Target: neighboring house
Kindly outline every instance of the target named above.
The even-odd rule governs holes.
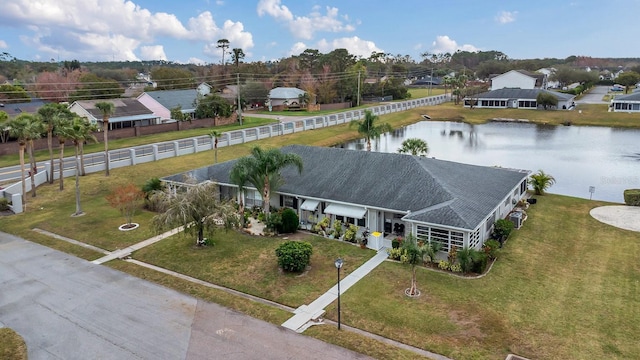
[[[496,90],[506,88],[535,89],[538,88],[546,88],[546,75],[542,73],[533,73],[523,70],[512,70],[503,74],[491,76],[490,78],[491,82],[490,90]]]
[[[557,109],[571,109],[574,104],[575,95],[568,94],[539,89],[513,89],[505,88],[503,89],[495,90],[482,93],[473,96],[464,98],[464,107],[471,107],[472,102],[475,108],[505,108],[528,109],[538,109],[537,97],[540,92],[550,93],[558,99]]]
[[[196,106],[198,97],[198,91],[195,89],[184,89],[182,90],[162,90],[146,92],[138,96],[137,100],[151,110],[164,122],[171,120],[170,110],[180,106],[182,113],[188,114],[193,118],[195,115]]]
[[[273,89],[269,93],[269,101],[270,107],[275,108],[279,108],[287,106],[299,106],[299,96],[306,93],[305,91],[297,88],[287,87],[278,87]]]
[[[97,124],[102,128],[103,114],[94,104],[101,102],[109,102],[114,104],[114,112],[109,118],[109,130],[133,127],[155,125],[160,122],[160,117],[136,99],[118,98],[116,99],[84,100],[73,102],[69,108],[69,110],[81,116],[87,118],[92,124]]]
[[[200,84],[199,84],[196,89],[201,96],[205,96],[211,93],[213,88],[213,87],[205,82],[204,82]]]
[[[442,78],[438,77],[435,77],[427,76],[413,82],[412,85],[428,85],[437,86],[442,84]]]
[[[550,80],[550,77],[555,74],[556,70],[555,68],[542,68],[536,71],[538,73],[544,74],[546,78],[546,84],[545,89],[552,88],[559,88],[560,86],[560,82],[556,80],[557,81],[554,81]]]
[[[613,112],[640,112],[640,91],[636,91],[626,95],[615,96],[611,101],[610,107]]]
[[[23,113],[33,114],[37,113],[38,109],[46,104],[45,102],[39,99],[32,99],[31,102],[11,103],[4,103],[0,99],[0,111],[6,112],[9,117],[12,118],[19,115]]]
[[[234,104],[237,102],[238,90],[238,85],[228,85],[221,89],[221,90],[219,94],[222,98],[226,99],[229,103]]]
[[[367,228],[372,232],[377,231],[384,234],[385,238],[369,242],[369,247],[378,249],[384,246],[391,247],[391,238],[396,234],[403,237],[412,232],[420,239],[442,242],[444,252],[454,247],[468,247],[480,249],[490,235],[496,220],[507,217],[517,203],[526,194],[528,171],[471,165],[404,154],[370,152],[344,149],[294,145],[281,148],[284,153],[296,153],[302,158],[304,166],[301,174],[293,167],[285,168],[282,172],[283,185],[272,194],[271,205],[276,208],[289,207],[297,211],[302,223],[315,223],[328,216],[332,223],[336,220],[357,225],[361,231]],[[229,174],[237,160],[233,160],[162,179],[171,186],[184,186],[184,178],[194,179],[198,182],[215,181],[220,185],[220,197],[239,200],[237,186],[230,181]],[[261,193],[248,184],[243,195],[246,206],[262,206]]]

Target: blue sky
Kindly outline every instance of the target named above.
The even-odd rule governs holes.
[[[218,39],[227,38],[232,48],[242,48],[246,55],[245,61],[268,61],[299,54],[306,49],[317,49],[326,54],[336,48],[346,48],[352,54],[367,58],[373,51],[411,56],[416,61],[422,60],[420,53],[453,52],[457,50],[498,50],[515,59],[552,57],[563,58],[572,55],[599,57],[640,57],[638,48],[640,0],[543,0],[531,1],[469,0],[174,0],[3,0],[0,9],[0,52],[7,52],[20,59],[41,61],[56,60],[104,61],[111,60],[165,60],[186,63],[221,63],[221,50],[215,47]]]

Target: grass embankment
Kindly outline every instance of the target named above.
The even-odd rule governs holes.
[[[13,330],[9,328],[0,328],[0,360],[27,360],[27,348],[25,343],[22,337]]]
[[[533,123],[541,124],[562,125],[569,121],[572,125],[585,126],[596,126],[640,128],[640,115],[631,113],[607,112],[607,105],[587,104],[577,106],[576,110],[571,111],[561,110],[534,110],[512,109],[471,109],[450,103],[424,109],[424,112],[430,116],[433,121],[462,121],[475,124],[485,123],[495,118],[520,119],[525,119]]]
[[[530,208],[529,217],[523,229],[516,231],[490,274],[482,279],[466,280],[424,270],[418,271],[418,283],[424,295],[417,299],[408,299],[402,293],[409,283],[409,269],[399,264],[385,263],[343,295],[343,323],[458,359],[503,359],[509,351],[533,358],[556,359],[606,358],[611,359],[640,359],[640,347],[635,338],[640,331],[640,314],[637,310],[640,278],[640,234],[616,229],[591,219],[589,209],[604,203],[548,194]],[[331,264],[337,255],[345,256],[354,267],[363,261],[366,251],[332,241],[313,239],[315,252],[310,272],[299,278],[278,273],[272,253],[279,240],[246,237],[219,232],[215,247],[194,250],[189,239],[173,237],[138,252],[134,256],[205,280],[239,289],[296,306],[329,288],[336,273]],[[2,230],[89,259],[97,258],[100,254],[34,233],[31,228],[36,227],[111,249],[137,242],[149,236],[151,213],[140,213],[133,218],[142,227],[125,235],[115,229],[124,222],[119,213],[107,205],[104,197],[118,185],[129,181],[139,185],[154,175],[160,177],[211,164],[213,151],[200,153],[113,170],[108,182],[102,173],[81,177],[83,207],[87,215],[75,218],[68,217],[74,210],[73,180],[67,179],[67,190],[59,192],[56,184],[41,186],[35,199],[27,197],[27,213],[0,218]],[[289,316],[286,312],[120,261],[114,261],[110,266],[208,300],[214,301],[279,325]],[[333,145],[358,137],[357,132],[345,124],[219,149],[219,160],[223,161],[246,154],[253,145],[277,147],[297,143],[321,146]],[[340,332],[328,326],[311,328],[307,334],[380,358],[413,358],[411,354],[355,334]],[[449,104],[382,116],[382,120],[397,128],[420,120],[420,113],[448,112]],[[329,307],[327,317],[337,319],[335,307]]]

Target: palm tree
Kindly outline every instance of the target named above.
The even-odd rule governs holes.
[[[297,167],[299,173],[301,173],[303,168],[303,163],[301,157],[296,154],[286,154],[277,149],[264,150],[259,147],[254,147],[251,151],[251,155],[239,159],[230,172],[235,175],[231,178],[239,181],[236,183],[239,187],[245,185],[237,183],[244,178],[262,193],[264,212],[268,215],[270,211],[270,200],[271,192],[276,190],[284,182],[280,174],[281,170],[288,166],[293,165]]]
[[[42,129],[41,123],[31,114],[24,113],[11,120],[8,124],[9,132],[10,136],[17,139],[19,146],[19,153],[21,172],[22,197],[23,207],[26,203],[26,193],[25,170],[25,163],[24,154],[32,138],[36,138],[40,136]],[[30,171],[32,183],[32,196],[35,196],[35,184],[33,171]]]
[[[93,135],[91,124],[85,119],[76,117],[71,124],[67,133],[68,138],[73,141],[75,149],[75,162],[76,166],[75,173],[75,187],[76,207],[76,211],[72,216],[79,216],[84,214],[81,207],[80,198],[80,186],[79,182],[80,174],[80,150],[82,145],[85,141],[90,142],[97,142],[97,138]]]
[[[397,151],[400,153],[407,153],[416,156],[426,156],[429,150],[427,142],[421,139],[417,138],[410,138],[402,141],[401,148]]]
[[[245,57],[245,54],[241,48],[236,48],[232,49],[232,55],[233,61],[237,69],[239,66],[239,64],[241,60]]]
[[[417,266],[423,262],[424,255],[429,252],[428,245],[419,246],[417,242],[417,238],[410,232],[402,243],[402,248],[404,251],[404,255],[401,259],[402,263],[409,264],[411,267],[411,272],[412,274],[410,287],[404,291],[407,296],[419,296],[420,292],[417,288],[416,272]]]
[[[53,135],[57,137],[59,145],[59,155],[58,159],[59,169],[59,189],[60,191],[64,190],[64,153],[66,141],[72,138],[73,125],[72,127],[74,121],[80,118],[75,114],[71,113],[70,112],[71,116],[59,115],[55,117],[55,122],[53,131]],[[51,168],[53,174],[53,164]]]
[[[209,134],[211,137],[213,141],[214,149],[215,153],[214,154],[215,158],[214,162],[217,163],[218,159],[218,141],[222,134],[221,132],[214,130],[212,130]]]
[[[53,173],[54,171],[53,140],[53,133],[55,125],[56,118],[59,114],[64,113],[70,113],[70,112],[65,105],[56,103],[49,103],[37,110],[38,114],[47,128],[47,141],[49,153],[50,171],[47,176],[49,184],[52,184],[54,179]]]
[[[357,131],[366,138],[367,146],[367,151],[371,151],[371,139],[377,139],[384,133],[392,130],[392,128],[387,122],[376,126],[376,121],[378,120],[378,116],[373,114],[370,110],[365,110],[365,118],[362,120],[352,120],[349,126],[357,126]]]
[[[243,165],[241,166],[234,166],[231,171],[229,176],[232,183],[238,186],[238,202],[239,208],[238,210],[241,217],[241,223],[244,227],[244,189],[246,184],[249,180],[249,168]]]
[[[110,176],[109,169],[108,142],[109,118],[115,112],[115,107],[113,103],[109,102],[99,102],[95,104],[96,108],[100,110],[103,116],[104,143],[105,149],[105,163],[106,171],[105,175]]]
[[[233,203],[229,201],[222,201],[218,200],[218,184],[211,182],[206,182],[194,186],[190,186],[183,192],[179,192],[168,200],[168,207],[166,211],[153,217],[153,224],[158,231],[163,231],[169,228],[174,228],[180,226],[184,227],[184,232],[191,235],[196,234],[196,245],[205,245],[204,233],[213,231],[221,219],[227,228],[236,227],[238,223],[238,220]]]
[[[546,174],[543,170],[539,170],[538,172],[530,176],[529,181],[536,195],[544,195],[545,191],[555,183],[555,178],[549,174]]]
[[[8,131],[8,126],[9,118],[7,113],[3,111],[0,111],[0,143],[5,143],[7,139]]]

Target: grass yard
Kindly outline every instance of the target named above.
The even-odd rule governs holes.
[[[27,348],[25,343],[22,337],[13,330],[9,328],[0,328],[0,360],[27,360]]]
[[[640,293],[640,233],[621,230],[598,222],[589,215],[589,210],[604,203],[556,195],[538,196],[538,204],[529,208],[529,218],[522,229],[515,231],[489,275],[480,279],[462,279],[423,269],[419,271],[418,283],[423,295],[415,300],[402,295],[410,280],[409,267],[387,261],[343,296],[342,319],[347,324],[457,359],[504,359],[508,353],[514,353],[533,359],[640,359],[640,345],[636,340],[640,330],[640,313],[637,306]],[[329,316],[336,316],[336,308],[326,309]]]
[[[305,238],[314,247],[309,269],[301,274],[290,274],[279,271],[275,250],[284,240],[275,238],[252,236],[233,231],[219,230],[213,237],[215,245],[202,248],[194,247],[194,238],[177,235],[134,253],[133,258],[219,285],[227,287],[296,308],[301,305],[310,303],[336,284],[336,273],[334,262],[339,257],[345,260],[344,277],[375,254],[372,250],[364,250],[345,242],[333,241],[311,235]]]

